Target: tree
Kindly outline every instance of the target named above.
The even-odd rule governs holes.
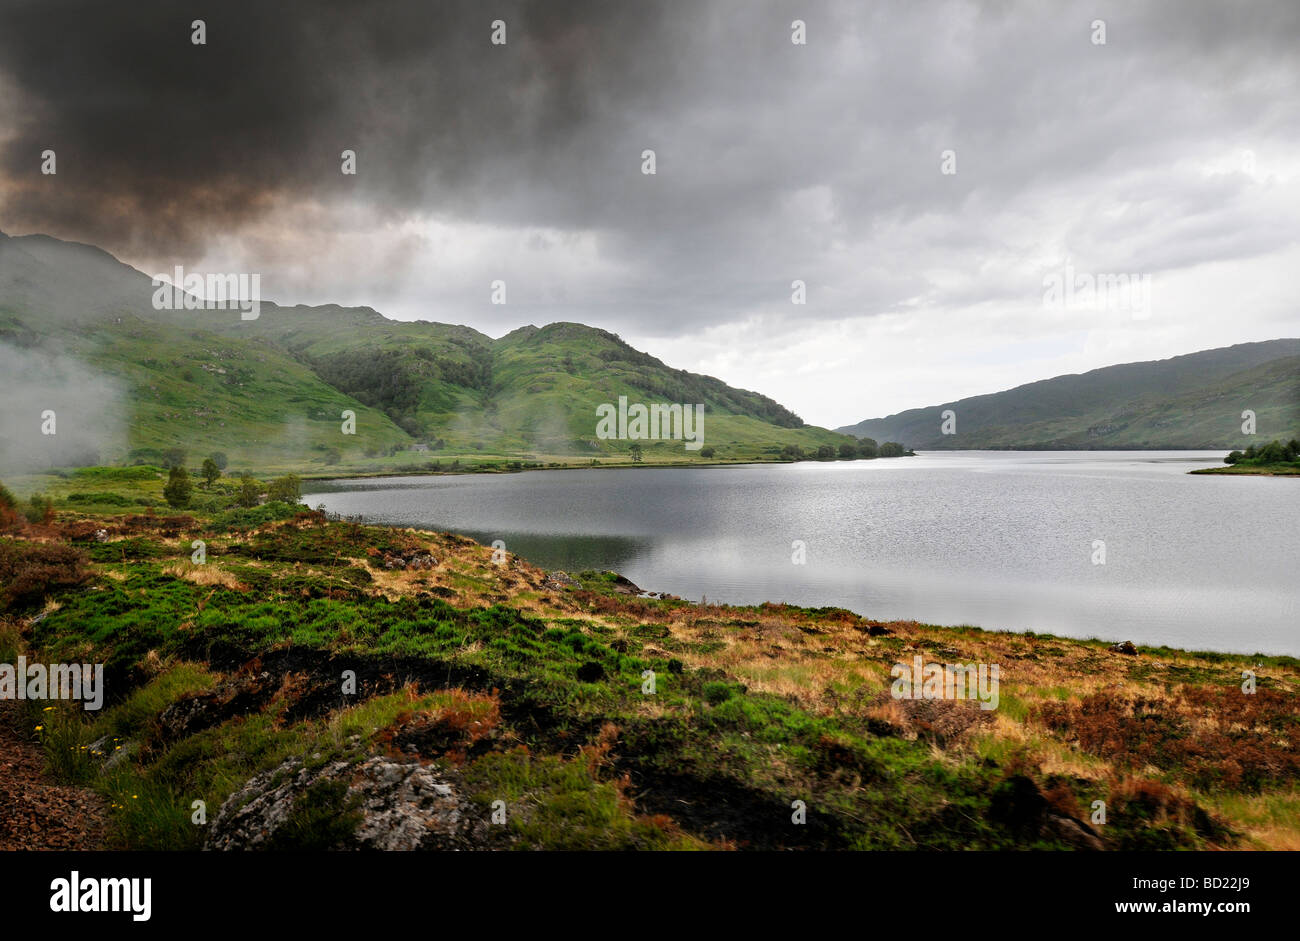
[[[1224,458],[1224,463],[1230,465],[1236,464],[1243,456],[1241,450],[1233,450]]]
[[[28,521],[32,523],[48,523],[52,521],[53,515],[53,503],[51,499],[40,493],[33,493],[30,498],[28,507],[23,512]]]
[[[875,439],[869,437],[859,438],[858,445],[859,455],[863,458],[877,458],[879,447]]]
[[[221,470],[212,457],[210,457],[204,460],[202,467],[202,476],[204,477],[206,486],[210,488],[213,483],[221,477]]]
[[[633,462],[638,463],[642,462],[643,452],[641,445],[638,443],[634,442],[629,449]]]
[[[790,444],[783,447],[781,452],[781,456],[794,461],[799,461],[804,459],[805,455],[801,447],[797,445]]]
[[[891,442],[887,441],[879,445],[878,456],[882,458],[903,456],[907,453],[904,445],[896,442]]]
[[[260,501],[260,483],[246,471],[241,477],[241,483],[237,501],[238,505],[242,507],[256,507]]]
[[[223,452],[213,452],[210,458],[217,467],[224,472],[228,465],[228,460],[227,455]]]
[[[856,460],[859,456],[859,451],[857,445],[850,443],[842,443],[839,448],[839,458],[842,460]]]
[[[167,468],[177,467],[181,467],[185,464],[187,453],[185,449],[177,447],[166,449],[163,453],[163,466]]]
[[[714,457],[716,453],[715,449],[712,447],[705,447],[700,452],[700,456],[706,459],[710,459]]]
[[[829,461],[835,459],[835,450],[833,446],[829,445],[821,445],[816,452],[816,459],[823,461]]]
[[[300,480],[298,476],[290,474],[271,481],[268,492],[268,501],[294,504],[298,503],[301,497],[301,491]]]
[[[168,504],[174,508],[181,508],[189,504],[192,494],[192,486],[189,474],[183,466],[174,466],[170,469],[168,480],[164,487],[163,494]]]

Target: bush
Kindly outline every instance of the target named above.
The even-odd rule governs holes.
[[[192,495],[192,486],[188,472],[181,466],[174,466],[170,469],[168,480],[164,487],[163,494],[168,504],[174,508],[180,508],[188,505]]]
[[[301,497],[301,483],[298,476],[290,474],[273,480],[269,485],[268,496],[268,501],[294,504],[298,503]]]
[[[202,467],[202,474],[205,480],[207,487],[209,487],[219,479],[221,475],[221,469],[212,457],[210,457],[204,460]]]
[[[1241,451],[1237,450],[1232,450],[1224,459],[1224,463],[1228,465],[1236,464],[1243,456]]]
[[[712,705],[719,705],[732,697],[734,690],[732,686],[726,682],[712,681],[704,684],[702,688],[703,698]]]
[[[236,501],[238,506],[247,508],[256,507],[260,503],[261,484],[248,473],[243,473],[241,477],[240,489]]]
[[[55,589],[79,586],[90,576],[86,568],[87,557],[82,551],[63,544],[28,543],[6,540],[0,542],[0,583],[5,586],[1,598],[7,606],[16,607],[38,602]]]
[[[22,511],[28,522],[33,523],[47,523],[53,516],[53,505],[50,499],[39,493],[35,493],[30,498],[29,505]]]

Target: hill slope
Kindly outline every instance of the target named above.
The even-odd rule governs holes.
[[[401,452],[426,441],[434,452],[456,455],[626,457],[632,442],[596,439],[596,407],[625,395],[630,402],[704,404],[704,442],[723,459],[774,459],[787,444],[811,451],[848,440],[835,432],[812,427],[768,397],[731,387],[719,380],[671,368],[604,330],[568,323],[524,327],[496,340],[466,326],[389,320],[371,308],[281,306],[263,301],[256,320],[243,320],[237,310],[155,310],[151,278],[96,248],[42,236],[0,236],[0,363],[7,364],[1,420],[7,466],[157,458],[160,451],[180,446],[195,455],[224,450],[238,464],[301,469],[369,461],[377,471],[402,461]],[[699,460],[681,441],[643,442],[647,460]],[[39,435],[37,417],[49,408],[59,415],[58,435]],[[356,413],[356,434],[342,434],[343,411]]]
[[[1165,449],[1234,448],[1273,438],[1287,439],[1300,433],[1300,339],[1282,339],[1210,350],[1159,361],[1123,364],[1027,384],[1005,391],[903,412],[837,429],[848,434],[906,441],[920,449]],[[1241,433],[1242,411],[1249,409],[1256,413],[1257,433],[1253,439]],[[941,431],[945,409],[956,414],[956,434],[945,435]]]

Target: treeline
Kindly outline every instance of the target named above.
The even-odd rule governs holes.
[[[1229,465],[1260,466],[1279,464],[1292,464],[1300,462],[1300,441],[1294,438],[1284,444],[1276,439],[1264,445],[1259,446],[1251,445],[1243,451],[1233,450],[1224,459],[1224,463]]]
[[[407,433],[417,438],[427,436],[431,430],[419,419],[418,414],[431,380],[480,391],[490,391],[492,376],[490,352],[466,346],[467,361],[441,357],[428,348],[416,348],[410,351],[362,349],[342,352],[313,360],[309,363],[318,376],[328,384],[368,406],[380,410]]]
[[[914,452],[901,443],[888,441],[878,444],[873,438],[859,438],[856,443],[846,441],[837,448],[830,445],[822,445],[814,452],[806,452],[798,445],[786,445],[781,452],[782,457],[793,461],[812,460],[826,461],[837,460],[853,460],[911,456],[915,456]]]

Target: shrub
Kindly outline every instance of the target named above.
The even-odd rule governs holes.
[[[30,498],[29,505],[22,511],[29,523],[42,523],[49,522],[53,515],[53,505],[50,499],[39,493],[35,493]]]
[[[163,494],[168,504],[175,508],[180,508],[189,504],[192,494],[192,486],[188,472],[181,466],[174,466],[170,469],[168,480],[164,487]]]
[[[268,492],[268,501],[295,504],[301,499],[301,482],[298,476],[291,474],[271,480]]]
[[[84,552],[63,544],[30,543],[5,540],[0,542],[0,581],[5,587],[1,597],[7,606],[17,607],[38,602],[53,590],[81,585],[89,576],[86,566],[87,558]]]
[[[240,487],[236,502],[241,507],[249,508],[257,506],[260,501],[261,484],[250,474],[244,472],[241,476]]]

